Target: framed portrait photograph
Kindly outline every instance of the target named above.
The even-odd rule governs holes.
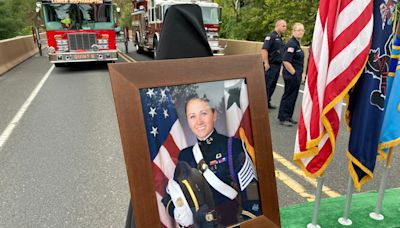
[[[258,54],[237,56],[211,57],[131,63],[110,64],[109,69],[130,188],[136,227],[279,227],[280,221],[268,113],[262,60]]]

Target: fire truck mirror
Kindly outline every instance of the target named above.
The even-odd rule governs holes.
[[[222,7],[219,7],[219,11],[218,16],[219,24],[223,23],[222,22]]]

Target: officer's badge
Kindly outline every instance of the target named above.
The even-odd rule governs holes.
[[[218,159],[222,157],[222,154],[221,153],[217,153],[216,155],[216,159]]]
[[[178,197],[175,203],[176,206],[178,207],[182,207],[184,204],[184,200],[180,197]]]

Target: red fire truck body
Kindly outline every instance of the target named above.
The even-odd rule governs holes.
[[[48,48],[48,55],[49,61],[58,65],[61,63],[76,62],[103,61],[116,61],[118,58],[116,43],[116,37],[114,17],[112,0],[42,0],[37,2],[37,11],[42,11],[42,16],[46,29],[46,33]]]
[[[169,6],[179,4],[195,4],[199,5],[202,11],[203,20],[209,43],[214,55],[223,55],[224,48],[219,45],[220,12],[220,9],[217,3],[212,2],[209,0],[149,0],[151,1],[143,0],[133,0],[134,10],[132,14],[132,32],[134,45],[138,53],[145,51],[153,51],[155,55],[162,28],[162,24],[164,19],[164,14]]]

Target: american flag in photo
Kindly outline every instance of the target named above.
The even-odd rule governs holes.
[[[161,201],[165,193],[168,180],[173,178],[175,168],[178,156],[180,151],[187,147],[186,139],[181,125],[179,121],[173,100],[171,96],[170,90],[167,86],[163,88],[155,88],[141,89],[140,92],[142,104],[142,109],[144,116],[147,136],[152,164],[152,169],[156,191],[156,194],[160,219],[163,227],[175,227],[175,224],[173,220],[166,211],[164,206]]]

